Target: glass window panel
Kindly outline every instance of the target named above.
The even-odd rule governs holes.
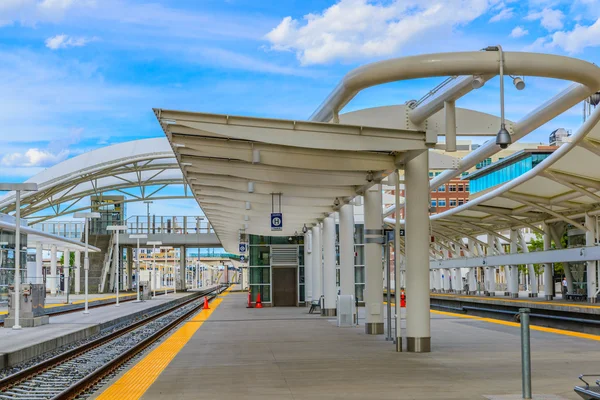
[[[250,266],[259,266],[270,265],[270,246],[250,246]]]
[[[250,284],[270,284],[270,267],[250,267]]]
[[[261,302],[269,302],[271,301],[270,296],[270,285],[250,285],[251,293],[251,298],[253,302],[255,302],[257,297],[257,295],[260,291],[261,297]]]
[[[300,302],[304,302],[305,300],[305,287],[304,285],[300,285],[299,290],[299,300]]]
[[[254,235],[250,235],[250,244],[253,245],[266,245],[270,244],[269,241],[269,237],[267,236]]]
[[[355,245],[355,251],[354,264],[357,265],[364,265],[364,246],[362,245]]]
[[[364,301],[364,291],[365,285],[363,284],[356,284],[355,287],[355,294],[357,301],[362,302]]]
[[[355,269],[355,283],[365,283],[365,267],[361,266],[356,266]]]

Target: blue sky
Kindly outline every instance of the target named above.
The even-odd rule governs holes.
[[[276,2],[249,0],[0,0],[0,131],[0,180],[23,180],[61,160],[107,144],[164,135],[153,115],[152,107],[171,108],[220,113],[306,119],[347,71],[362,64],[390,57],[442,51],[477,50],[487,45],[500,44],[507,50],[540,51],[573,56],[597,63],[600,59],[600,0],[538,0],[520,1],[474,0],[281,0]],[[367,90],[352,101],[345,110],[399,103],[420,97],[441,80],[435,79],[390,84]],[[507,117],[515,121],[566,86],[567,82],[529,78],[527,90],[517,92],[510,86],[507,91]],[[498,79],[461,101],[458,105],[497,114]],[[546,141],[549,131],[558,127],[576,129],[581,122],[579,107],[528,136],[527,141]]]

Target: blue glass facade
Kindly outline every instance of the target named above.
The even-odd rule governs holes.
[[[473,194],[483,191],[501,184],[505,183],[522,175],[533,168],[550,155],[550,153],[530,153],[525,157],[514,162],[503,166],[488,173],[483,173],[470,179],[470,193]]]

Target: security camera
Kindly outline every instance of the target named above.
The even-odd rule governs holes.
[[[366,178],[367,182],[372,182],[374,178],[373,172],[370,172],[368,173]]]
[[[336,197],[333,204],[335,205],[333,206],[337,206],[336,207],[340,205],[340,201],[339,198]]]

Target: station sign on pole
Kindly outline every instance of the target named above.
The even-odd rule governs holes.
[[[245,243],[239,243],[239,253],[243,254],[246,253],[247,249],[247,244]]]
[[[243,255],[240,256],[240,261],[241,263],[245,263],[246,261],[246,257]]]

